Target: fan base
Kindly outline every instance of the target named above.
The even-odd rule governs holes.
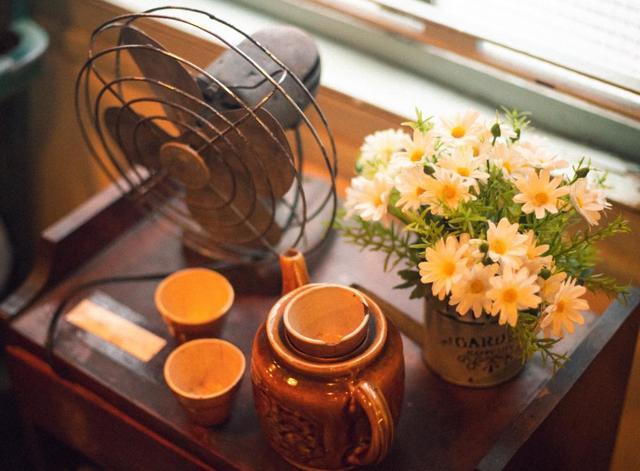
[[[278,295],[281,291],[281,277],[278,263],[276,259],[270,259],[272,260],[250,264],[240,263],[236,264],[230,263],[228,267],[217,269],[216,270],[228,278],[236,292],[245,294]],[[205,256],[190,248],[183,240],[182,248],[184,260],[188,266],[204,266],[216,264],[210,258]]]
[[[279,295],[282,291],[282,277],[278,259],[274,257],[263,261],[251,263],[246,262],[230,263],[228,267],[215,269],[229,279],[236,292],[244,294]],[[190,267],[211,265],[215,262],[211,259],[190,248],[183,240],[182,251],[186,265]],[[314,269],[334,240],[333,231],[323,245],[313,253],[306,256],[307,267],[312,275]]]

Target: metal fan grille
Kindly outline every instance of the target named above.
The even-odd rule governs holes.
[[[296,247],[308,253],[319,248],[328,236],[336,211],[335,182],[337,167],[335,143],[327,122],[312,93],[287,65],[256,40],[233,25],[204,11],[180,7],[160,7],[140,13],[119,16],[98,27],[92,35],[87,59],[76,80],[76,113],[82,134],[93,157],[108,177],[123,191],[168,221],[182,232],[186,244],[204,255],[227,259],[264,258],[278,253],[284,247]],[[252,85],[229,84],[187,59],[172,53],[145,32],[143,27],[149,20],[179,24],[193,29],[225,45],[256,79]],[[323,165],[325,185],[310,185],[305,173],[303,149],[314,154]],[[268,110],[284,106],[293,124],[285,134],[279,121]],[[268,89],[263,95],[249,103],[241,96],[244,89]],[[208,100],[202,90],[216,90],[216,101]],[[234,43],[228,36],[240,37],[245,50]],[[309,238],[309,229],[313,225],[316,236]],[[302,133],[308,136],[303,147]]]

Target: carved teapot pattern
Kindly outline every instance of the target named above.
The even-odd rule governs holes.
[[[284,294],[271,309],[265,322],[258,330],[253,344],[251,374],[256,408],[263,431],[270,444],[284,459],[302,469],[347,469],[355,466],[377,463],[387,456],[399,417],[404,388],[404,364],[401,338],[395,327],[389,323],[376,303],[363,293],[341,285],[325,284],[308,284],[308,276],[304,259],[299,252],[289,251],[281,257]],[[363,322],[353,327],[354,335],[336,337],[332,343],[309,340],[309,344],[290,341],[295,328],[313,318],[325,323],[322,332],[345,325],[346,310],[357,307],[358,299],[364,307]],[[303,319],[283,321],[299,305]],[[319,326],[311,323],[310,330]],[[337,351],[339,356],[330,356]]]

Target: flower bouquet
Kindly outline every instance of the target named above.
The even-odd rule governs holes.
[[[560,338],[585,321],[581,313],[589,307],[583,296],[587,290],[603,290],[616,296],[626,291],[614,279],[594,271],[597,252],[595,242],[628,229],[626,221],[619,217],[600,225],[602,212],[610,206],[603,191],[606,175],[583,158],[575,166],[550,152],[539,141],[523,136],[529,122],[527,114],[506,110],[487,122],[474,110],[441,119],[425,118],[419,110],[415,121],[403,123],[412,133],[396,130],[379,131],[365,138],[344,207],[336,225],[345,238],[360,247],[385,253],[384,270],[406,265],[398,272],[403,281],[397,288],[412,288],[411,297],[424,297],[427,301],[427,330],[433,325],[435,312],[463,326],[494,330],[489,335],[475,334],[461,340],[459,327],[446,328],[435,338],[425,341],[425,359],[442,377],[466,384],[471,370],[482,370],[488,384],[496,384],[495,372],[515,362],[519,367],[509,367],[511,377],[533,353],[538,352],[557,369],[567,357],[553,348]],[[458,344],[453,359],[467,367],[456,379],[451,371],[438,371],[433,355],[446,355],[445,350],[426,352],[450,344]]]

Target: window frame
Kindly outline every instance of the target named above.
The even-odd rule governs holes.
[[[236,0],[241,4],[336,40],[405,69],[419,74],[465,94],[496,106],[502,105],[532,112],[537,126],[575,140],[613,153],[625,159],[640,162],[640,108],[634,110],[629,101],[611,92],[611,86],[577,73],[545,63],[547,75],[540,79],[540,66],[531,70],[513,67],[509,61],[479,57],[476,48],[476,41],[483,39],[439,23],[436,18],[417,18],[415,14],[406,14],[408,22],[397,21],[374,15],[367,11],[358,11],[347,2],[332,0]],[[424,29],[411,25],[411,21],[426,22],[434,35],[424,35]],[[373,3],[393,4],[394,0],[373,0]],[[533,65],[537,59],[528,57]],[[514,55],[518,51],[506,50]]]

